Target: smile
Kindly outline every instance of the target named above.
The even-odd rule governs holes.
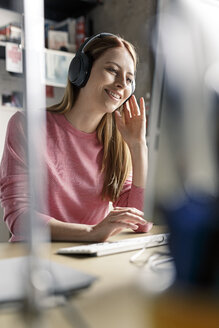
[[[112,91],[106,89],[105,91],[107,92],[107,93],[112,99],[119,100],[121,99],[121,95],[119,95],[119,94]]]

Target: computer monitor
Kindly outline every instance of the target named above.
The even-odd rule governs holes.
[[[155,68],[149,122],[148,140],[149,154],[149,168],[145,196],[144,210],[146,219],[158,223],[162,223],[162,212],[160,208],[165,204],[170,203],[174,206],[181,202],[191,193],[202,193],[210,195],[216,195],[218,191],[218,177],[217,170],[218,164],[216,156],[217,129],[216,125],[218,113],[219,73],[219,46],[217,34],[219,27],[219,3],[215,0],[201,0],[193,1],[187,0],[167,1],[159,1],[156,27],[153,32],[153,46],[155,53]]]

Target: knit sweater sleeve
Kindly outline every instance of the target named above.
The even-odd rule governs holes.
[[[143,211],[144,205],[144,188],[139,187],[135,186],[132,182],[132,177],[130,174],[125,182],[122,190],[119,197],[113,204],[114,207],[133,207],[141,211]],[[139,225],[139,228],[135,231],[138,232],[144,232],[145,227],[143,225]]]
[[[9,120],[6,136],[4,150],[0,168],[0,196],[1,204],[4,210],[4,220],[6,223],[11,234],[11,241],[16,241],[23,240],[27,238],[25,229],[28,225],[29,213],[29,204],[28,181],[28,170],[26,156],[26,144],[25,121],[25,117],[22,113],[18,112]],[[38,213],[39,217],[43,222],[47,222],[51,218],[41,213]]]

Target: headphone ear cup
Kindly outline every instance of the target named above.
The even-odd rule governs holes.
[[[80,53],[75,55],[75,56],[72,60],[69,67],[68,76],[69,79],[72,84],[78,87],[83,87],[86,83],[90,75],[90,73],[92,65],[92,61],[91,57],[84,53]]]
[[[78,80],[79,74],[80,76],[81,66],[81,58],[80,54],[76,54],[74,58],[72,60],[69,67],[68,73],[68,77],[70,81],[72,84],[77,86]]]
[[[92,66],[93,61],[91,57],[89,54],[81,53],[81,57],[82,69],[80,75],[80,87],[81,87],[85,86],[89,78]]]

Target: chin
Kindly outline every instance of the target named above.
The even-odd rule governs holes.
[[[116,111],[121,105],[121,104],[117,106],[115,105],[109,104],[111,105],[107,104],[109,105],[105,105],[105,112],[108,113],[112,113]]]

